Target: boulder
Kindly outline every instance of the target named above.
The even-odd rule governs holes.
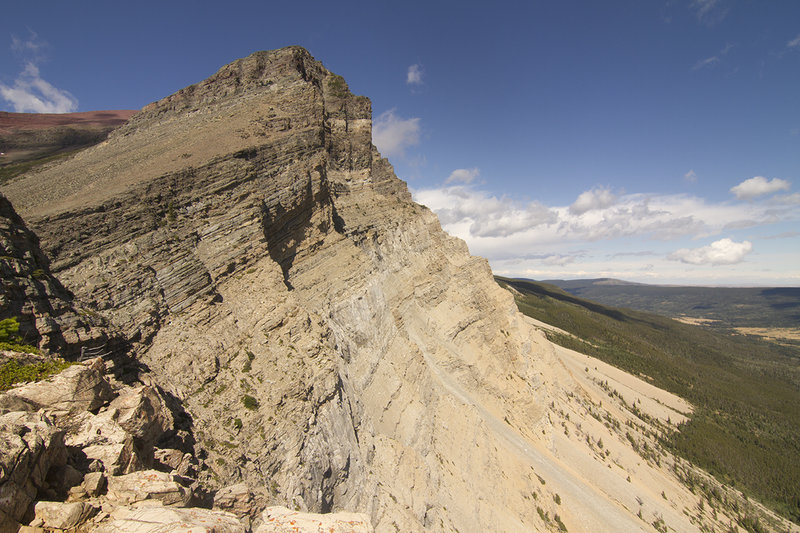
[[[20,521],[30,517],[31,505],[41,490],[46,488],[46,476],[51,468],[62,466],[66,463],[66,449],[64,445],[64,432],[55,427],[52,421],[42,414],[26,412],[12,412],[0,416],[0,519]]]
[[[156,500],[165,506],[184,507],[188,504],[192,496],[192,491],[181,485],[179,476],[151,470],[144,470],[120,476],[115,476],[108,478],[108,491],[107,498],[113,502],[125,505],[148,500]]]
[[[11,390],[0,396],[0,408],[31,411],[45,409],[58,416],[72,415],[97,409],[109,402],[114,397],[111,387],[104,377],[105,367],[102,359],[95,359],[86,363],[70,366],[55,376],[43,381],[26,384]]]
[[[35,506],[35,518],[31,525],[37,527],[57,529],[70,529],[79,526],[88,520],[98,509],[87,503],[81,502],[68,503],[47,501],[38,501]]]
[[[113,476],[134,472],[145,467],[146,461],[142,458],[133,441],[133,437],[127,436],[120,442],[110,442],[83,447],[82,451],[90,463],[98,462],[102,465],[105,472]]]
[[[341,512],[321,514],[297,512],[284,507],[277,506],[265,508],[261,517],[263,522],[253,533],[281,533],[285,532],[322,533],[370,533],[374,531],[368,516],[362,513]]]
[[[105,491],[107,483],[106,476],[101,472],[90,472],[85,475],[83,481],[82,486],[84,490],[89,497],[97,497]]]
[[[127,533],[131,532],[142,533],[246,533],[246,529],[237,519],[234,515],[226,512],[195,508],[179,508],[156,506],[127,509],[116,512],[114,520],[104,523],[95,529],[93,533]]]
[[[256,512],[253,495],[246,484],[236,484],[222,488],[214,495],[213,508],[230,512],[241,518],[248,517],[253,518]]]
[[[127,432],[136,438],[141,446],[151,446],[167,431],[174,427],[174,419],[171,412],[166,405],[166,401],[158,389],[147,385],[143,385],[135,388],[125,389],[109,406],[109,412],[115,412],[116,422]]]

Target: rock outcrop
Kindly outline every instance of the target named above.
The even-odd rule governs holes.
[[[22,341],[32,344],[47,352],[57,352],[67,358],[78,358],[82,348],[105,348],[113,334],[99,316],[83,309],[73,301],[73,295],[50,273],[48,257],[40,250],[38,237],[27,227],[8,200],[0,194],[0,292],[0,320],[11,318],[18,319]]]
[[[413,202],[407,189],[371,143],[371,105],[299,47],[257,53],[226,66],[207,80],[148,106],[104,142],[55,167],[33,172],[3,189],[35,230],[58,278],[82,301],[123,331],[138,362],[136,382],[150,386],[84,417],[73,444],[91,460],[114,466],[114,475],[151,464],[188,469],[186,452],[196,458],[196,485],[219,495],[216,511],[197,520],[233,517],[265,532],[256,511],[276,505],[320,513],[343,510],[364,513],[377,531],[524,531],[566,528],[572,531],[633,531],[667,527],[683,531],[729,523],[730,515],[696,511],[698,498],[677,480],[678,462],[663,450],[644,456],[632,450],[657,449],[658,432],[669,428],[646,420],[606,389],[608,381],[582,379],[536,327],[517,312],[512,296],[494,283],[487,261],[470,256],[464,243],[443,233],[433,212]],[[89,441],[92,424],[106,416],[119,436],[102,444]],[[152,509],[127,509],[102,531],[122,531]],[[160,412],[167,397],[179,401],[186,416],[141,417],[138,413]],[[170,423],[184,431],[175,446],[156,442],[151,457],[145,446],[170,431]],[[160,505],[157,512],[177,523],[183,511]],[[675,421],[691,409],[677,401],[668,410]],[[108,495],[124,494],[117,489],[111,476]],[[125,449],[125,434],[140,445]],[[164,391],[157,402],[149,393]],[[92,456],[95,445],[108,447]]]

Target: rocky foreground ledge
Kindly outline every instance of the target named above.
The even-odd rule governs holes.
[[[134,531],[138,533],[177,531],[233,533],[284,531],[373,531],[367,515],[350,513],[318,514],[294,512],[284,507],[268,507],[262,512],[258,492],[243,484],[229,486],[210,494],[194,477],[202,462],[184,451],[186,435],[175,428],[180,415],[159,387],[140,383],[131,385],[120,383],[108,372],[104,360],[98,358],[71,366],[49,380],[22,385],[0,394],[0,532],[111,532]]]

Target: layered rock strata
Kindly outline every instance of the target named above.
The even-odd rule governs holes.
[[[39,246],[38,237],[29,229],[8,200],[0,194],[0,319],[16,319],[19,323],[21,341],[35,346],[47,352],[56,352],[65,357],[78,358],[82,349],[100,348],[104,352],[114,334],[100,316],[81,308],[73,299],[73,295],[51,274],[48,259]]]
[[[150,105],[107,139],[56,167],[28,175],[3,189],[37,232],[61,282],[124,331],[143,367],[142,376],[181,401],[190,421],[195,455],[205,461],[198,481],[213,490],[237,483],[250,488],[246,495],[261,507],[274,504],[318,512],[344,509],[366,513],[377,531],[525,531],[532,530],[637,531],[665,523],[679,531],[725,522],[730,516],[688,515],[698,501],[669,471],[670,459],[647,460],[631,452],[631,442],[657,443],[657,427],[638,422],[634,413],[592,381],[580,381],[545,337],[517,312],[512,296],[497,286],[485,260],[470,256],[464,243],[443,233],[433,212],[412,202],[406,187],[371,143],[371,105],[299,47],[255,54],[226,66],[207,80]],[[689,407],[669,408],[676,421]],[[586,416],[586,426],[569,416]]]

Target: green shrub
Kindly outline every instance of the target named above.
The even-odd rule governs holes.
[[[44,361],[32,364],[22,365],[13,360],[6,363],[0,367],[0,391],[8,390],[18,383],[22,383],[34,381],[39,381],[53,375],[57,374],[73,364],[59,359]]]
[[[18,334],[19,330],[19,324],[16,318],[8,318],[0,321],[0,342],[8,342],[15,341],[19,338]]]
[[[250,410],[255,410],[259,408],[259,403],[257,399],[252,396],[248,395],[244,395],[242,398],[242,402],[245,407]]]
[[[19,335],[19,324],[17,318],[8,318],[0,321],[0,350],[7,350],[11,351],[38,354],[39,350],[34,346],[23,344],[23,340]]]

